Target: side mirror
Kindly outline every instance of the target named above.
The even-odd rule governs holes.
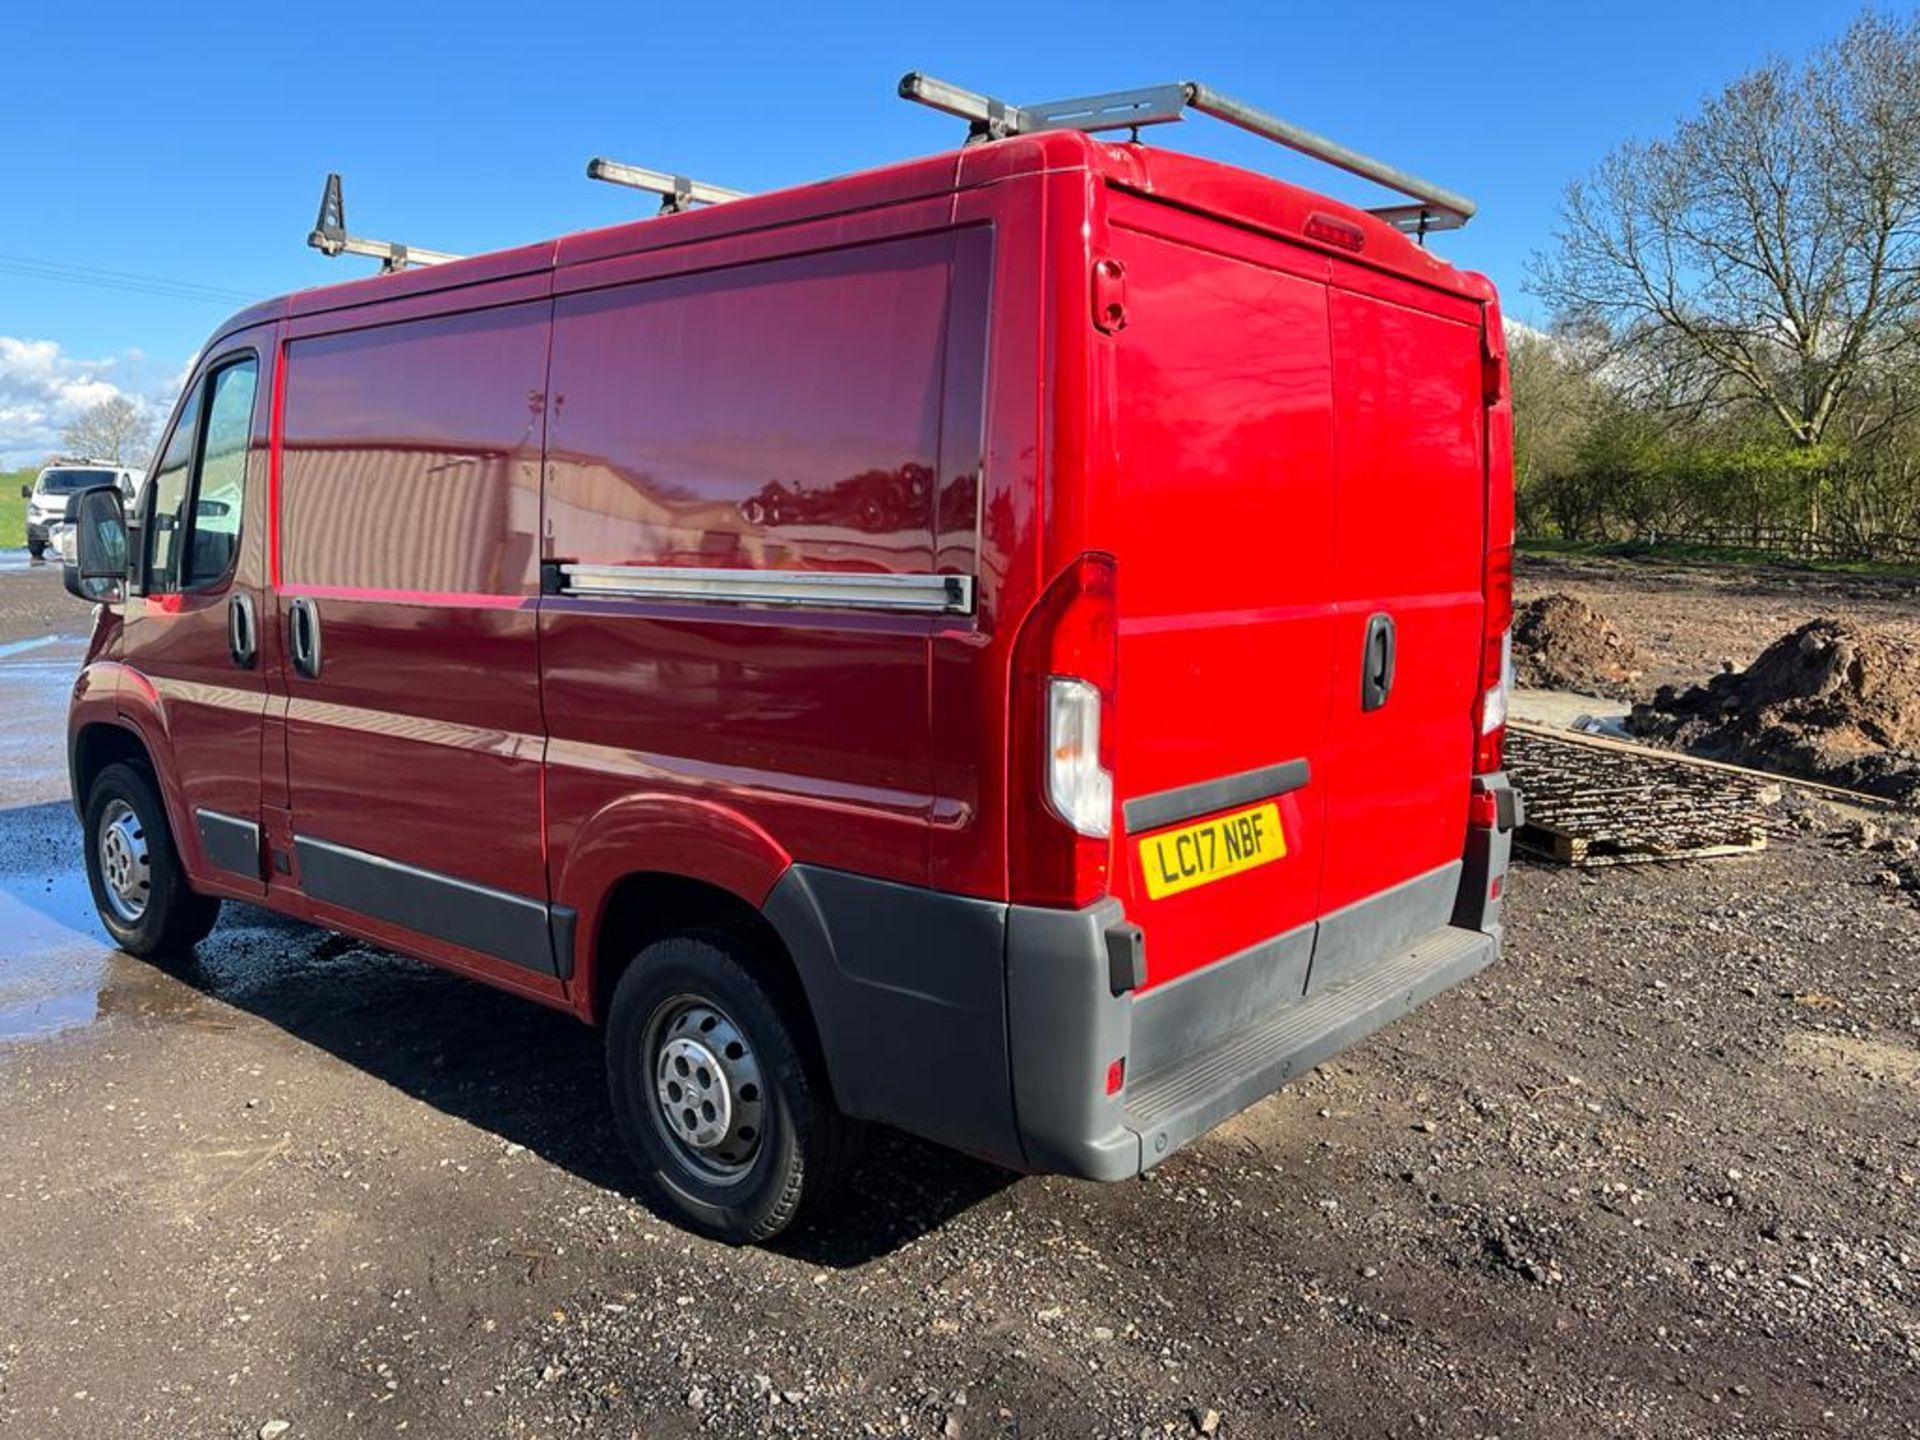
[[[26,499],[31,499],[32,487],[29,483],[21,485],[21,498]]]
[[[98,603],[114,603],[124,598],[128,566],[128,534],[122,499],[116,487],[108,484],[78,492],[69,498],[65,517],[74,526],[75,562],[62,568],[65,588],[78,598]]]

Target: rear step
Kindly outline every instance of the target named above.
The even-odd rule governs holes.
[[[1125,1125],[1141,1137],[1143,1169],[1280,1087],[1290,1079],[1486,966],[1495,955],[1496,939],[1482,932],[1446,926],[1429,933],[1402,954],[1302,1000],[1287,1005],[1197,1053],[1129,1085]]]

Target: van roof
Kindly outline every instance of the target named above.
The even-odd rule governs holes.
[[[319,313],[508,278],[971,189],[1028,174],[1086,169],[1106,183],[1214,216],[1474,301],[1492,300],[1494,289],[1483,276],[1456,268],[1372,213],[1304,188],[1228,164],[1137,142],[1110,143],[1078,130],[1061,129],[1020,135],[683,212],[653,216],[397,273],[369,275],[262,301],[231,317],[214,337],[272,319]],[[1307,220],[1316,215],[1333,219],[1363,239],[1359,250],[1327,243],[1308,231]]]

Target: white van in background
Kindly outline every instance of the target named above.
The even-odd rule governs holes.
[[[67,501],[73,493],[111,483],[120,490],[123,501],[130,510],[145,480],[145,471],[110,461],[80,459],[57,461],[42,469],[34,485],[22,487],[22,496],[28,500],[25,531],[26,544],[33,559],[40,559],[49,548],[59,550],[57,528],[65,525]]]

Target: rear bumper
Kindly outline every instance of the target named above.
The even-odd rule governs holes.
[[[1019,1170],[1114,1180],[1136,1175],[1310,1068],[1491,963],[1500,947],[1500,889],[1507,865],[1509,830],[1472,830],[1462,860],[1146,992],[1128,990],[1126,957],[1141,935],[1111,898],[1076,912],[1009,906],[796,865],[776,886],[765,907],[801,971],[838,1102],[847,1113],[888,1123]],[[1125,1083],[1115,1095],[1105,1089],[1109,1066],[1125,1060]],[[1498,804],[1503,826],[1518,820],[1518,805],[1504,797]],[[1512,796],[1502,776],[1478,782]]]
[[[1014,1101],[1028,1169],[1110,1180],[1136,1175],[1289,1081],[1484,967],[1498,955],[1498,936],[1444,924],[1399,951],[1303,995],[1296,989],[1251,1011],[1238,1004],[1285,947],[1269,943],[1136,999],[1106,991],[1104,931],[1109,916],[1097,907],[1051,921],[1041,933],[1017,921],[1007,956]],[[1118,1096],[1089,1081],[1125,1055],[1130,1073]],[[1161,1057],[1150,1069],[1136,1063],[1140,1055]],[[1098,983],[1076,985],[1072,977],[1096,974]]]

